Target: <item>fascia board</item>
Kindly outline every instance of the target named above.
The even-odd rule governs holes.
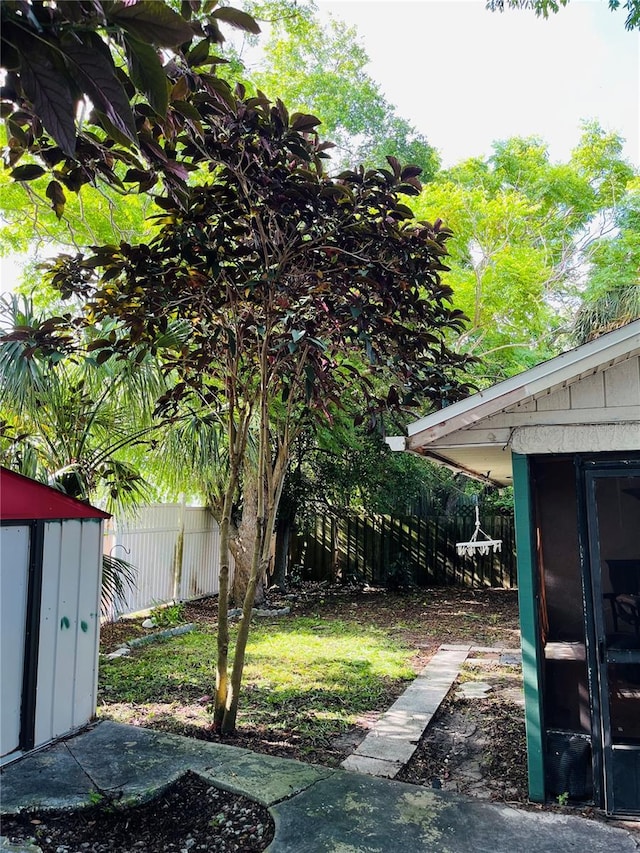
[[[566,386],[609,365],[617,360],[630,357],[640,350],[640,320],[638,320],[499,383],[416,421],[408,425],[409,449],[420,443],[417,436],[429,443],[440,437],[471,426],[487,416],[495,414],[521,402],[556,388]]]

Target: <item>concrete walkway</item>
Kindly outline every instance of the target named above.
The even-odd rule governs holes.
[[[520,810],[359,773],[331,769],[258,754],[242,749],[105,721],[75,737],[32,754],[4,768],[2,775],[2,812],[9,815],[19,810],[75,808],[89,805],[97,794],[118,795],[123,806],[149,799],[189,769],[221,788],[242,794],[268,807],[275,821],[275,836],[268,853],[489,853],[613,853],[631,853],[640,849],[633,835],[625,830],[575,816]]]
[[[341,763],[341,768],[375,776],[393,778],[411,758],[417,747],[419,740],[459,675],[461,666],[466,662],[481,666],[497,661],[511,665],[521,665],[521,655],[520,650],[462,645],[442,645],[423,670],[387,712],[383,714],[354,752]],[[473,684],[466,687],[467,697],[484,696],[488,686]],[[470,655],[488,655],[489,657],[470,657]]]
[[[457,678],[461,667],[471,650],[471,646],[456,645],[452,646],[442,646],[418,676],[384,715],[375,724],[355,752],[342,762],[342,768],[377,776],[393,778],[411,758],[424,731]]]

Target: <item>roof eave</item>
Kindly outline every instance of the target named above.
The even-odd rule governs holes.
[[[418,444],[428,444],[455,431],[469,427],[486,417],[536,396],[568,385],[582,377],[598,371],[614,362],[626,359],[640,351],[640,319],[532,368],[408,425],[408,449],[415,449]],[[635,347],[628,344],[635,340]]]

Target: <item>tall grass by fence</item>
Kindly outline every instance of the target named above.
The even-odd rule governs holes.
[[[512,517],[500,515],[480,517],[481,526],[494,538],[503,540],[501,553],[463,558],[456,553],[456,542],[467,541],[474,531],[474,509],[455,516],[435,516],[422,518],[411,516],[363,516],[348,514],[338,517],[320,515],[311,520],[306,531],[300,536],[298,557],[304,580],[323,580],[356,579],[378,586],[393,585],[410,579],[417,586],[449,585],[475,587],[499,587],[512,588],[517,585],[514,526]]]

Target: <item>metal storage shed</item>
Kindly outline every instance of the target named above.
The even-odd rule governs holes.
[[[102,522],[108,514],[12,471],[0,467],[0,678],[2,689],[0,732],[0,763],[4,764],[31,750],[82,727],[95,715],[96,704],[102,553]]]
[[[592,802],[613,814],[640,814],[640,319],[408,425],[408,437],[389,439],[391,447],[416,453],[480,479],[514,487],[519,597],[527,737],[530,798],[536,802],[562,795],[579,802]]]

